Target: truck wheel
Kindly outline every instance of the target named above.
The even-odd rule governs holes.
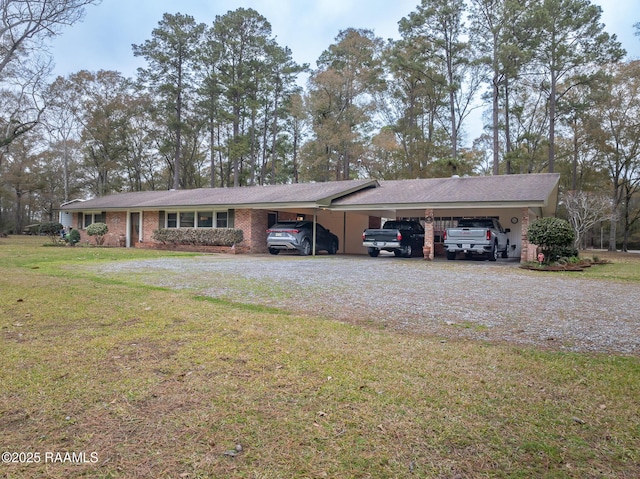
[[[497,245],[495,242],[492,247],[491,251],[488,258],[490,262],[491,261],[496,261],[498,256],[498,250]]]
[[[301,244],[300,250],[300,254],[303,256],[307,256],[311,254],[311,244],[308,238],[304,238]]]
[[[368,253],[370,257],[378,257],[380,250],[375,248],[370,247],[369,249],[368,247]]]
[[[501,255],[502,258],[508,258],[509,248],[509,243],[507,240],[506,246]]]
[[[403,252],[403,256],[406,258],[411,258],[413,253],[413,250],[411,245],[407,245],[404,249]]]
[[[456,258],[456,254],[455,252],[451,252],[447,251],[446,254],[447,259],[450,260],[455,260]]]

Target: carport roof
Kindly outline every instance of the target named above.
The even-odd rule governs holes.
[[[332,209],[345,211],[366,210],[435,208],[496,207],[526,206],[544,208],[546,213],[555,212],[560,174],[539,174],[508,175],[475,177],[461,177],[381,181],[379,187],[355,193],[338,199],[332,203]]]

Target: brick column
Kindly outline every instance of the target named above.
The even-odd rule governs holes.
[[[266,234],[268,219],[268,211],[247,209],[237,209],[235,212],[235,228],[242,229],[244,238],[242,243],[235,246],[240,248],[243,252],[256,253],[267,253],[266,238]]]
[[[530,243],[527,238],[527,234],[530,222],[529,215],[529,211],[526,207],[522,209],[521,222],[522,228],[521,235],[521,255],[520,262],[529,262],[536,261],[537,249],[537,245]]]
[[[425,235],[423,249],[423,255],[425,260],[430,260],[430,261],[434,259],[434,232],[433,213],[433,209],[425,209]]]

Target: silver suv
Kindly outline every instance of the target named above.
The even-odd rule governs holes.
[[[296,250],[302,255],[305,256],[312,253],[313,226],[313,221],[284,221],[275,224],[267,230],[267,244],[269,252],[274,255],[283,250],[291,251]],[[326,251],[330,254],[336,254],[339,246],[338,237],[316,222],[316,251]]]

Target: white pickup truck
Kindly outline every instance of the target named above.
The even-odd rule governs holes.
[[[493,218],[463,218],[458,221],[457,227],[446,229],[444,236],[444,247],[446,251],[447,259],[454,260],[459,252],[465,253],[468,257],[474,255],[482,255],[491,261],[496,261],[499,254],[504,258],[508,258],[509,246],[508,234],[511,229],[504,229],[498,220]]]

